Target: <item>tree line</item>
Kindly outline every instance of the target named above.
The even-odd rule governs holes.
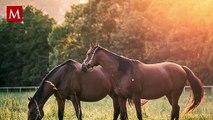
[[[54,67],[67,59],[74,59],[81,62],[84,58],[90,42],[96,42],[110,50],[133,59],[137,59],[145,63],[154,63],[168,61],[174,62],[182,65],[186,65],[192,69],[198,77],[202,80],[204,84],[213,85],[213,16],[204,11],[209,11],[213,2],[209,3],[201,4],[199,0],[192,2],[171,1],[167,0],[163,1],[153,0],[122,0],[91,0],[85,4],[72,5],[70,10],[65,13],[65,21],[61,24],[56,24],[55,20],[44,14],[39,10],[31,6],[25,7],[24,12],[24,23],[7,23],[3,18],[0,22],[0,38],[1,42],[0,47],[0,62],[1,66],[0,71],[0,79],[1,86],[28,85],[38,85],[47,72]]]

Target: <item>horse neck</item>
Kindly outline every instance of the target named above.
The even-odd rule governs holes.
[[[133,69],[134,63],[141,63],[137,60],[130,59],[122,56],[120,56],[118,55],[109,51],[104,49],[104,53],[106,54],[105,56],[103,55],[101,59],[103,60],[99,63],[103,63],[102,64],[101,66],[107,70],[109,74],[117,76],[118,74],[120,77],[120,74],[125,74],[125,75],[129,73],[132,74],[133,74]],[[111,69],[110,67],[111,65]]]
[[[55,72],[57,72],[60,67],[61,69],[61,66],[64,66],[68,62],[71,60],[69,60],[65,62],[52,69],[43,79],[42,83],[41,84],[33,97],[38,103],[40,107],[41,105],[43,108],[43,106],[51,95],[55,92],[54,91],[53,87],[47,84],[46,81],[49,80],[54,83],[56,79],[55,80],[54,74],[55,76]]]
[[[118,57],[118,56],[111,52],[105,50],[104,52],[105,54],[102,58],[101,56],[102,62],[101,60],[100,65],[110,73],[114,74],[114,73],[118,72],[118,69],[119,63],[118,59],[115,58]]]
[[[43,106],[51,95],[54,93],[54,90],[49,86],[45,84],[45,80],[40,87],[38,89],[33,97],[37,102],[40,107],[42,108]]]

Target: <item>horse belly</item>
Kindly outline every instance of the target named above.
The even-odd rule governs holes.
[[[155,80],[152,82],[151,78],[149,82],[150,83],[145,83],[141,86],[143,86],[142,91],[141,97],[144,99],[156,99],[161,97],[167,94],[171,91],[172,87],[171,89],[171,81],[168,79],[161,79],[157,78],[159,79]]]
[[[94,102],[97,101],[101,100],[102,99],[107,96],[107,93],[96,93],[92,94],[88,93],[90,94],[86,93],[84,93],[80,95],[80,100],[83,101],[93,102],[94,100]]]
[[[110,88],[109,87],[105,85],[100,85],[101,84],[97,85],[91,85],[90,87],[90,85],[82,87],[81,89],[80,98],[82,101],[89,101],[87,102],[97,101],[102,99],[107,96],[107,94],[111,93],[110,92]]]
[[[161,97],[167,94],[168,94],[168,90],[164,89],[158,90],[159,89],[147,88],[149,89],[145,89],[142,93],[141,98],[144,99],[156,99]]]

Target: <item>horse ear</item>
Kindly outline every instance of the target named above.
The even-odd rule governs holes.
[[[31,101],[32,97],[28,97],[28,100]]]
[[[93,42],[90,42],[90,48],[93,48],[95,46]]]

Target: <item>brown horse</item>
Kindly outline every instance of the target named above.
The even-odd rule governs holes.
[[[77,118],[80,120],[82,119],[82,115],[80,101],[84,101],[91,102],[97,101],[103,99],[106,95],[110,95],[113,100],[114,114],[114,120],[116,120],[117,119],[120,112],[119,107],[118,101],[116,96],[113,92],[112,88],[112,84],[109,78],[101,66],[99,66],[95,68],[87,73],[82,72],[81,69],[81,64],[73,60],[69,60],[56,67],[47,74],[44,78],[40,86],[32,98],[29,98],[28,111],[28,120],[35,120],[40,119],[44,116],[43,107],[45,103],[52,94],[54,94],[56,98],[58,106],[58,114],[59,120],[63,119],[65,101],[66,99],[71,100],[75,109]]]
[[[142,120],[141,107],[140,103],[140,99],[156,99],[165,96],[169,99],[168,100],[172,107],[171,120],[179,119],[179,112],[180,106],[179,108],[178,101],[180,96],[182,92],[187,80],[190,84],[193,94],[193,98],[191,102],[186,109],[186,112],[192,111],[194,109],[199,105],[204,95],[201,81],[200,81],[188,67],[169,62],[160,63],[156,64],[145,64],[137,60],[129,59],[111,52],[104,48],[97,45],[91,44],[89,49],[87,53],[87,56],[82,66],[82,70],[86,72],[88,68],[95,66],[100,65],[109,73],[113,82],[113,88],[118,97],[120,107],[121,119],[123,120],[128,119],[126,111],[126,104],[127,98],[132,99],[135,105],[138,120]]]

